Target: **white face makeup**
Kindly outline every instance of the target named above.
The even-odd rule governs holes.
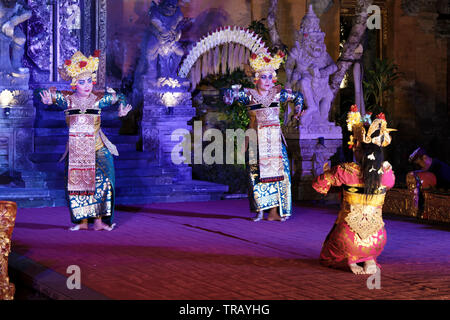
[[[93,88],[93,86],[92,77],[88,75],[89,76],[84,76],[77,80],[76,89],[77,94],[82,97],[87,97],[92,92]]]
[[[268,71],[269,72],[263,72],[259,74],[259,78],[256,85],[257,85],[258,92],[259,91],[269,91],[274,85],[273,80],[273,76],[272,72]]]

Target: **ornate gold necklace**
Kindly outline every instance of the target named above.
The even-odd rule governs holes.
[[[89,108],[94,108],[94,104],[96,99],[98,97],[91,93],[87,98],[82,99],[74,94],[71,97],[72,107],[70,108],[75,109],[80,109],[83,113]]]
[[[265,107],[269,107],[274,101],[275,95],[276,97],[277,92],[276,88],[272,88],[266,95],[262,95],[255,89],[250,89],[250,92],[253,98],[257,104],[262,104],[264,108]]]

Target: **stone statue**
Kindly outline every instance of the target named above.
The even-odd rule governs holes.
[[[287,80],[290,87],[298,87],[305,98],[307,110],[303,117],[302,124],[308,124],[312,121],[328,122],[329,113],[333,99],[333,95],[329,85],[329,78],[338,68],[326,50],[324,39],[325,34],[321,31],[319,18],[315,15],[311,4],[307,13],[302,20],[295,44],[295,46],[291,51],[286,64]]]
[[[158,5],[153,1],[149,13],[150,25],[145,35],[141,45],[141,54],[136,69],[134,77],[133,92],[132,101],[134,105],[140,108],[143,102],[144,81],[148,87],[158,87],[158,80],[164,81],[165,79],[173,81],[169,78],[178,79],[177,73],[179,65],[184,54],[184,52],[178,41],[181,36],[182,22],[184,19],[178,4],[178,0],[161,0]]]
[[[313,7],[314,8],[314,12],[318,14],[320,16],[325,13],[334,5],[334,1],[332,0],[311,0],[310,3]]]
[[[149,29],[146,33],[141,47],[142,53],[136,72],[140,74],[145,74],[151,78],[169,77],[176,78],[179,64],[184,54],[184,52],[178,41],[181,36],[181,31],[183,16],[176,0],[161,0],[159,4],[153,2],[149,11],[150,25]]]
[[[293,153],[298,155],[294,163],[294,168],[302,168],[297,170],[295,183],[293,189],[296,189],[297,200],[318,200],[317,196],[311,185],[313,177],[323,172],[323,165],[328,163],[330,158],[342,144],[342,128],[329,121],[329,115],[332,102],[334,98],[329,83],[330,75],[339,70],[331,57],[327,52],[324,40],[325,34],[321,31],[319,19],[313,11],[313,7],[310,3],[308,11],[302,20],[299,31],[297,32],[295,45],[290,52],[286,64],[287,86],[302,93],[305,100],[306,110],[300,121],[297,132],[293,130],[287,137],[290,149]]]
[[[329,165],[329,157],[327,148],[325,146],[325,141],[323,137],[319,137],[318,140],[317,144],[314,149],[314,153],[312,159],[312,173],[314,177],[316,177],[320,175],[324,172],[324,166],[326,163],[328,167]]]
[[[22,68],[22,64],[21,60],[24,53],[24,47],[26,39],[25,35],[18,25],[30,18],[32,14],[31,11],[26,8],[16,0],[0,0],[0,23],[1,27],[0,32],[0,71],[3,77],[9,75],[16,76],[28,72],[28,68]]]

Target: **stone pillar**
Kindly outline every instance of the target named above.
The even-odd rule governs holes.
[[[35,109],[33,105],[33,94],[31,90],[25,89],[16,89],[22,87],[8,87],[0,86],[0,103],[3,102],[0,112],[0,175],[4,178],[21,181],[21,183],[25,183],[24,187],[39,187],[43,185],[40,178],[35,176],[32,163],[28,157],[34,152],[34,131]]]
[[[170,168],[177,172],[175,177],[177,181],[192,180],[192,169],[186,164],[182,164],[176,165],[172,163],[171,154],[173,149],[181,141],[171,141],[172,132],[178,129],[185,129],[190,132],[192,127],[186,123],[195,116],[196,109],[192,107],[191,94],[188,90],[190,83],[179,78],[159,78],[157,81],[144,77],[143,85],[144,103],[143,107],[142,126],[143,148],[145,152],[151,153],[150,161],[155,165]]]
[[[292,188],[293,196],[294,200],[316,200],[324,198],[313,189],[311,185],[314,178],[323,172],[323,165],[328,161],[331,168],[330,159],[336,152],[339,147],[342,146],[342,137],[341,128],[332,123],[320,123],[316,125],[302,126],[297,129],[291,128],[286,134],[289,152],[291,154]]]

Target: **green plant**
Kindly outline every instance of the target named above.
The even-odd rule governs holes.
[[[265,19],[264,17],[263,19],[257,20],[253,20],[248,27],[248,29],[253,31],[260,36],[265,43],[268,48],[272,47],[271,43],[269,30],[264,23]]]
[[[375,62],[373,69],[366,72],[365,81],[363,81],[364,89],[364,98],[367,105],[366,110],[375,113],[386,112],[386,104],[394,90],[394,81],[399,78],[400,74],[398,71],[398,66],[392,60],[386,59],[379,60],[375,60]]]
[[[222,75],[210,75],[202,80],[201,84],[203,83],[208,84],[219,90],[225,88],[229,88],[233,85],[239,84],[243,87],[248,88],[254,88],[254,84],[243,70],[238,69],[233,72]],[[231,105],[226,105],[221,102],[218,106],[223,113],[227,115],[229,128],[245,130],[248,126],[250,120],[249,119],[246,106],[243,106],[236,101]],[[252,21],[248,27],[248,29],[253,31],[260,36],[270,49],[271,45],[269,30],[264,23],[265,19]],[[280,118],[282,122],[284,118],[284,108],[282,107],[280,111]]]

